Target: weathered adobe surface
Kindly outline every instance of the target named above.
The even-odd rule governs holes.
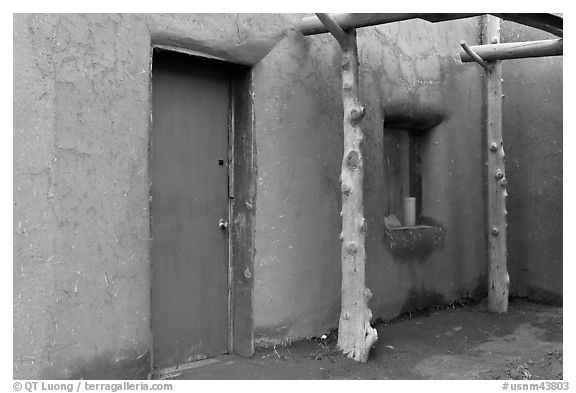
[[[14,20],[14,282],[14,378],[146,377],[149,334],[148,244],[149,240],[147,159],[149,109],[148,104],[149,44],[140,38],[149,36],[142,17],[131,15],[15,15]]]
[[[505,95],[503,102],[503,127],[509,195],[507,202],[508,216],[508,253],[511,290],[513,294],[552,304],[562,304],[563,300],[563,99],[563,56],[508,60],[503,63],[503,91]],[[510,22],[502,22],[502,40],[507,42],[551,39],[556,37],[544,32],[516,25]]]
[[[147,15],[89,14],[44,15],[18,14],[14,18],[14,378],[145,378],[149,371],[150,321],[150,246],[148,155],[150,111],[149,99],[151,43],[187,46],[236,62],[253,64],[262,58],[289,25],[278,15],[267,16],[223,14],[203,15]]]
[[[462,64],[458,59],[459,39],[478,44],[480,30],[476,18],[465,21],[434,24],[414,21],[358,30],[360,99],[367,112],[363,119],[364,201],[366,221],[367,285],[374,295],[369,305],[375,317],[392,318],[400,313],[440,301],[449,303],[461,296],[481,295],[485,290],[486,258],[482,196],[481,117],[482,99],[481,68]],[[256,132],[258,159],[258,192],[256,208],[255,313],[255,339],[262,345],[286,342],[303,337],[319,336],[337,325],[340,309],[340,267],[341,193],[339,180],[343,143],[340,62],[340,47],[329,34],[307,37],[290,32],[254,69]],[[383,127],[387,113],[393,126],[421,128],[429,124],[437,126],[423,136],[423,209],[426,221],[445,229],[441,242],[436,246],[398,257],[389,251],[385,238],[384,218],[387,213],[387,194],[384,167]]]
[[[337,43],[328,35],[305,38],[289,28],[296,15],[258,17],[247,15],[15,15],[14,24],[14,156],[14,376],[18,378],[145,377],[148,371],[149,323],[149,194],[148,163],[150,41],[208,50],[211,30],[214,36],[212,55],[238,62],[254,63],[255,116],[258,157],[258,191],[256,208],[255,323],[257,338],[267,342],[291,340],[320,334],[336,326],[340,308],[340,189],[338,181],[342,152],[341,109]],[[457,60],[459,39],[472,43],[479,38],[476,20],[433,25],[417,21],[359,30],[361,98],[368,111],[363,121],[365,139],[368,283],[374,295],[370,306],[375,316],[386,318],[438,299],[448,302],[477,288],[483,281],[485,255],[481,199],[480,114],[480,70]],[[390,256],[383,241],[385,209],[382,146],[384,112],[399,105],[441,112],[445,120],[427,135],[428,147],[423,153],[425,186],[424,212],[449,229],[443,247],[425,258],[397,259]]]

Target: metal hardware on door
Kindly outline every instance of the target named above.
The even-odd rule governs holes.
[[[226,230],[229,226],[229,225],[228,221],[223,218],[221,218],[218,225],[221,230]]]
[[[224,164],[224,160],[218,160],[218,165],[223,166]]]

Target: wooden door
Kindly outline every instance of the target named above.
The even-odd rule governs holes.
[[[152,293],[153,362],[155,371],[227,353],[228,347],[228,232],[218,224],[220,220],[228,221],[228,139],[230,96],[229,91],[229,79],[225,71],[191,56],[161,51],[154,55],[152,78],[153,105],[151,161]]]

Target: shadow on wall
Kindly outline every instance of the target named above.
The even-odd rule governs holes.
[[[445,307],[448,305],[465,304],[463,305],[476,303],[487,296],[487,289],[483,279],[483,282],[464,294],[464,295],[455,300],[443,293],[420,289],[418,288],[412,288],[409,292],[404,303],[401,308],[400,314],[407,312],[412,312],[427,309],[434,309],[440,307]]]
[[[417,97],[409,101],[405,101],[388,104],[384,111],[385,128],[400,129],[410,131],[425,131],[430,130],[438,125],[448,118],[445,110],[441,107],[432,103],[421,103]]]

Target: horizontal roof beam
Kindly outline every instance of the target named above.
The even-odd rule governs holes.
[[[345,30],[395,22],[413,19],[423,19],[433,23],[482,15],[475,13],[463,14],[451,13],[443,14],[421,13],[388,13],[384,14],[354,13],[343,13],[341,14],[330,14],[333,20]],[[498,17],[518,23],[543,30],[556,35],[562,38],[563,32],[563,17],[552,14],[491,14]],[[327,33],[329,31],[316,16],[310,16],[302,19],[296,26],[303,35],[311,35]]]
[[[505,14],[491,14],[503,19],[511,21],[545,31],[555,35],[559,37],[563,37],[563,17],[558,15],[548,13],[521,13],[517,14],[507,13]]]
[[[453,19],[479,15],[482,14],[447,14],[403,13],[383,13],[379,14],[359,13],[343,13],[339,14],[330,14],[333,20],[344,29],[348,29],[364,27],[395,22],[412,19],[437,16],[440,19],[442,14],[447,18]],[[311,35],[327,33],[329,31],[316,16],[310,16],[302,19],[296,26],[303,35]],[[450,19],[441,19],[445,21]]]
[[[316,16],[335,38],[339,43],[342,49],[348,48],[350,43],[349,42],[349,38],[347,34],[341,27],[329,14],[323,13],[317,13]]]
[[[524,58],[552,56],[558,56],[563,54],[563,39],[553,39],[551,40],[545,40],[525,42],[506,43],[470,46],[469,49],[483,60],[486,61]],[[462,48],[460,55],[462,62],[470,62],[477,61],[468,53]]]

